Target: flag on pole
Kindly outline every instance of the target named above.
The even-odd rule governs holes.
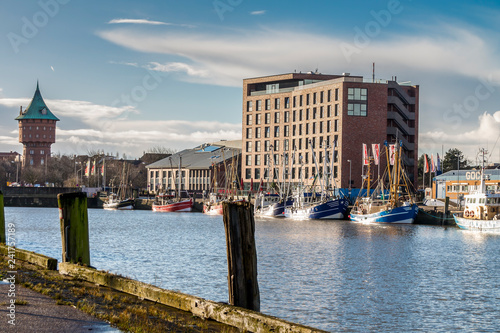
[[[88,177],[89,177],[90,173],[90,159],[89,159],[86,164],[85,172],[85,176]]]
[[[367,145],[363,143],[363,165],[367,165],[369,164],[369,160],[367,148]]]
[[[379,164],[379,155],[380,145],[378,144],[372,144],[372,150],[374,157],[374,164],[377,165]]]
[[[91,175],[94,175],[95,173],[95,159],[92,164]]]
[[[104,162],[101,167],[101,171],[100,175],[104,175]]]
[[[436,162],[437,166],[436,164],[436,169],[437,171],[441,171],[441,163],[440,158],[438,153],[437,155]]]
[[[389,146],[390,161],[390,165],[394,165],[395,161],[395,150],[396,148],[394,144],[392,144],[390,145]]]
[[[259,188],[259,192],[262,192],[264,188],[263,187],[263,180],[261,177]]]
[[[431,154],[431,172],[435,172],[434,173],[436,172],[436,168],[433,157],[433,154]]]
[[[250,191],[253,192],[253,178],[251,178],[250,187]]]
[[[424,154],[424,174],[429,172],[429,166],[427,156],[428,155]]]

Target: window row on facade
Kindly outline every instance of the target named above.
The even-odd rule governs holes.
[[[266,138],[279,138],[280,136],[286,137],[293,136],[310,135],[334,132],[339,132],[339,122],[337,118],[332,122],[331,120],[311,123],[293,125],[256,127],[256,128],[247,127],[245,131],[245,138],[250,139],[257,138],[255,139]],[[281,128],[282,130],[281,136],[280,134]]]
[[[285,175],[279,173],[284,171],[276,167],[270,168],[245,168],[245,179],[248,180],[253,179],[257,180],[259,179],[263,179],[267,181],[280,181],[284,178],[286,180],[290,180],[294,182],[304,181],[316,175],[316,167],[304,167],[293,167],[284,169]],[[334,165],[334,178],[338,178],[338,167]],[[319,168],[319,174],[323,174],[323,168],[321,165]]]
[[[284,109],[288,109],[292,106],[293,108],[311,105],[321,104],[326,102],[329,103],[333,100],[338,101],[339,99],[339,89],[337,88],[332,91],[332,89],[325,91],[316,92],[290,97],[283,97],[283,103]],[[282,98],[268,98],[263,100],[259,99],[255,100],[255,110],[258,111],[265,110],[272,110],[270,109],[279,110],[281,107],[281,102]],[[250,112],[254,110],[254,101],[247,101],[246,110]],[[268,93],[273,93],[273,91],[268,91]],[[292,103],[289,102],[292,100]]]
[[[266,151],[267,152],[272,150],[277,151],[286,151],[308,149],[313,148],[313,149],[326,147],[330,148],[334,145],[338,146],[338,135],[333,135],[333,141],[334,142],[330,141],[330,136],[322,137],[324,136],[304,138],[285,139],[281,141],[277,139],[271,140],[263,140],[251,141],[249,140],[245,142],[245,151],[246,153]]]

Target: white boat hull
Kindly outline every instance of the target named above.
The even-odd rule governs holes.
[[[454,215],[455,222],[459,228],[466,230],[489,232],[500,233],[500,220],[482,220],[472,219],[461,217]]]

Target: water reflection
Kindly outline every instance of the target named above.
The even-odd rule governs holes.
[[[256,220],[256,237],[261,308],[263,312],[296,322],[331,331],[422,331],[445,332],[458,329],[469,331],[495,331],[500,327],[499,311],[500,237],[464,232],[460,229],[417,225],[375,225],[357,224],[346,221],[320,221]],[[94,266],[167,288],[219,301],[227,301],[227,270],[225,240],[222,218],[200,214],[159,214],[143,211],[115,211],[89,210],[91,261]],[[57,209],[6,208],[6,222],[15,221],[18,246],[60,259],[61,251],[59,224]]]

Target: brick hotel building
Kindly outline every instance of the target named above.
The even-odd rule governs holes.
[[[322,169],[324,150],[321,142],[337,143],[334,155],[334,172],[337,186],[349,188],[349,177],[353,188],[359,188],[362,183],[362,144],[381,144],[381,174],[385,168],[385,154],[382,155],[384,141],[395,142],[397,136],[403,143],[403,159],[411,179],[417,179],[418,144],[418,114],[419,86],[400,84],[395,81],[384,81],[366,82],[362,76],[352,76],[345,73],[341,75],[328,75],[311,73],[293,73],[243,79],[242,141],[242,177],[247,186],[252,181],[272,182],[282,180],[283,164],[283,156],[292,152],[295,146],[295,163],[285,177],[291,177],[291,183],[299,183],[299,155],[302,161],[302,177],[308,185],[316,171],[309,142],[318,161],[319,168]]]

